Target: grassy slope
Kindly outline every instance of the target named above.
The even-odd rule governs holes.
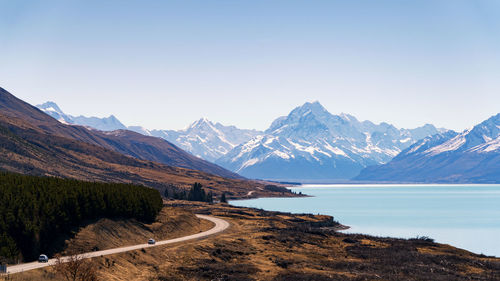
[[[160,213],[156,221],[150,224],[144,224],[134,220],[117,220],[103,219],[81,228],[73,238],[67,240],[65,250],[61,253],[68,254],[85,252],[99,249],[100,250],[145,243],[150,237],[159,240],[170,239],[208,230],[213,227],[213,223],[198,219],[192,212],[166,206]],[[149,254],[153,251],[162,251],[162,249],[146,249],[148,250],[123,253],[117,260],[113,256],[96,259],[100,275],[100,280],[119,280],[120,276],[129,276],[127,280],[147,280],[147,276],[152,275],[151,266],[144,267],[135,265],[152,265],[158,262],[157,257]],[[60,280],[60,276],[55,275],[51,268],[46,268],[9,276],[10,280],[29,281],[42,280]]]
[[[216,215],[226,219],[233,224],[229,230],[217,236],[200,241],[195,241],[184,244],[162,247],[96,259],[102,280],[289,280],[472,280],[500,280],[500,259],[477,255],[450,246],[419,240],[408,240],[388,238],[379,238],[362,235],[349,235],[338,233],[332,230],[331,218],[327,216],[293,215],[252,209],[231,207],[226,205],[212,205],[175,201],[169,203],[168,211],[173,213],[190,211]],[[16,280],[55,280],[49,268],[15,276]],[[194,224],[193,231],[199,230]]]
[[[141,184],[156,188],[162,192],[164,187],[171,185],[181,188],[188,188],[195,182],[200,182],[206,187],[212,187],[212,192],[219,196],[222,192],[227,192],[230,197],[245,197],[249,191],[256,190],[254,195],[269,196],[278,196],[279,192],[264,191],[265,184],[243,179],[230,179],[199,171],[169,166],[151,161],[141,160],[95,145],[45,133],[45,132],[21,119],[0,115],[0,169],[20,173],[34,175],[46,175],[94,181],[132,183]]]
[[[168,207],[162,210],[158,216],[156,221],[150,224],[141,223],[135,220],[118,220],[102,219],[81,229],[76,236],[66,242],[65,254],[88,252],[95,250],[101,250],[145,243],[149,238],[153,238],[158,241],[169,239],[192,234],[198,232],[207,230],[213,227],[213,223],[208,221],[199,219],[190,212]]]

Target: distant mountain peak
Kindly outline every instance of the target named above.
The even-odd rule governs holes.
[[[48,101],[42,104],[36,105],[37,108],[42,109],[48,111],[53,111],[58,113],[60,114],[64,113],[62,111],[56,103],[51,101]]]
[[[185,130],[189,130],[194,128],[205,127],[203,126],[207,127],[205,126],[213,127],[214,125],[210,120],[205,117],[203,117],[199,119],[190,124]]]
[[[201,118],[194,122],[195,123],[200,123],[198,124],[205,123],[212,123],[209,119],[205,117],[201,117]]]
[[[74,116],[64,113],[56,103],[51,101],[49,101],[42,104],[37,105],[36,107],[55,119],[62,123],[67,124],[79,125],[103,131],[121,130],[128,128],[120,122],[114,115],[102,118],[96,117],[87,117],[82,115],[78,116]]]
[[[293,109],[287,116],[277,118],[263,136],[258,137],[236,147],[215,162],[231,170],[236,171],[247,177],[280,180],[306,180],[313,179],[318,180],[347,179],[356,175],[363,167],[388,162],[400,152],[421,138],[438,133],[434,126],[414,130],[399,129],[390,124],[384,122],[377,125],[369,121],[359,122],[354,116],[344,113],[334,115],[328,112],[318,101],[305,103]]]
[[[315,115],[320,115],[329,114],[329,112],[321,105],[319,101],[316,101],[312,102],[307,102],[303,104],[303,105],[296,108],[288,115],[290,116],[296,114],[305,115],[311,113]]]
[[[113,115],[103,118],[79,116],[73,116],[66,114],[53,102],[47,102],[37,106],[39,109],[60,122],[67,124],[73,124],[85,126],[89,129],[95,129],[107,132],[108,135],[125,135],[129,133],[123,131],[109,132],[117,130],[129,130],[147,136],[151,136],[158,137],[171,142],[183,149],[197,156],[209,161],[214,161],[239,144],[247,141],[257,135],[262,134],[261,131],[240,129],[234,126],[225,126],[219,123],[215,124],[205,117],[198,119],[182,130],[149,130],[140,126],[132,126],[126,127]]]
[[[210,161],[214,161],[238,145],[247,141],[258,135],[262,134],[262,132],[255,130],[240,129],[235,126],[225,126],[220,123],[215,123],[205,118],[200,118],[184,129],[180,130],[155,130],[149,131],[152,135],[163,138],[188,151],[197,156]]]

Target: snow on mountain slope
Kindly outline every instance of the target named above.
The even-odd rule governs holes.
[[[497,138],[492,140],[491,140],[481,145],[479,145],[471,149],[471,151],[482,153],[495,152],[500,152],[500,137]]]
[[[359,180],[378,181],[432,182],[482,183],[500,183],[500,113],[469,129],[457,134],[451,131],[428,137],[416,143],[400,154],[391,161],[383,165],[365,168],[355,179]]]
[[[49,101],[48,102],[35,106],[50,116],[62,123],[68,124],[72,124],[72,117],[63,113],[56,103]]]
[[[445,141],[441,143],[428,148],[427,150],[420,152],[423,154],[428,154],[432,156],[444,153],[467,151],[484,152],[493,151],[496,149],[496,145],[500,136],[500,113],[469,129],[465,130],[462,133],[454,135]]]
[[[319,102],[305,104],[296,108],[287,116],[276,119],[263,136],[259,136],[247,142],[236,147],[215,162],[220,165],[248,177],[279,180],[331,180],[348,179],[357,175],[364,167],[388,162],[400,152],[414,143],[422,136],[429,136],[439,132],[433,125],[428,125],[412,130],[398,129],[388,123],[375,124],[369,121],[360,122],[353,116],[347,114],[333,115],[326,110]]]
[[[126,127],[113,116],[106,118],[86,117],[80,116],[76,117],[63,113],[55,103],[48,102],[37,107],[63,123],[82,125],[106,131],[121,129],[127,129],[144,135],[162,138],[200,158],[211,161],[250,178],[312,180],[335,180],[352,178],[358,174],[363,168],[388,162],[401,152],[422,138],[446,131],[429,124],[413,129],[399,129],[388,123],[375,124],[369,121],[358,121],[354,116],[347,114],[332,115],[318,102],[308,103],[294,109],[289,115],[277,118],[265,132],[254,130],[245,130],[212,122],[204,118],[198,120],[183,130],[151,130],[138,126]],[[442,143],[442,147],[434,148],[436,153],[476,143],[481,139],[485,141],[494,140],[494,131],[479,128],[471,131],[471,135],[464,139],[457,135],[456,143]],[[483,149],[496,149],[495,142]]]
[[[62,123],[69,124],[80,125],[103,131],[128,130],[136,132],[146,136],[153,136],[161,138],[171,142],[194,155],[209,161],[214,161],[238,145],[262,133],[256,130],[250,130],[240,129],[234,126],[225,126],[219,123],[214,123],[204,118],[194,122],[190,126],[183,130],[149,130],[141,126],[125,126],[116,118],[112,115],[106,118],[78,116],[74,116],[64,113],[55,102],[48,102],[35,106],[44,112]]]
[[[77,116],[73,116],[66,114],[60,109],[56,103],[50,101],[43,104],[37,105],[35,106],[50,116],[62,123],[69,124],[79,125],[93,128],[98,130],[105,131],[110,131],[122,129],[127,129],[127,127],[120,122],[115,116],[111,115],[108,117],[103,118],[93,117]]]
[[[236,146],[262,133],[256,130],[251,130],[239,129],[234,126],[225,126],[219,123],[214,123],[205,118],[203,118],[194,122],[184,130],[153,130],[149,132],[154,136],[159,137],[167,140],[175,144],[181,148],[197,156],[209,161],[214,161],[224,155]]]

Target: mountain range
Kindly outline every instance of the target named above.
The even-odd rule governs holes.
[[[79,116],[76,117],[63,112],[56,103],[50,101],[36,106],[55,119],[66,124],[80,125],[103,131],[128,130],[133,131],[146,136],[152,136],[164,139],[174,144],[180,148],[198,157],[212,162],[224,155],[238,145],[262,133],[262,132],[255,130],[240,129],[234,126],[225,126],[219,123],[214,123],[205,118],[199,119],[183,130],[149,130],[141,126],[126,126],[122,123],[113,115],[104,118]]]
[[[77,124],[109,131],[126,128],[147,136],[153,136],[167,140],[198,157],[205,159],[245,177],[275,180],[312,181],[343,181],[348,180],[378,182],[500,182],[499,137],[500,120],[499,114],[462,133],[437,128],[430,124],[413,129],[399,129],[385,122],[378,124],[368,121],[360,121],[351,115],[342,113],[338,115],[331,114],[318,102],[309,102],[292,110],[288,115],[277,118],[266,131],[246,130],[211,122],[205,118],[195,121],[184,130],[150,130],[137,126],[126,127],[112,115],[106,118],[100,118],[80,116],[76,117],[63,113],[56,104],[50,102],[38,106],[43,111],[64,123]],[[115,131],[106,134],[117,134]]]
[[[318,102],[307,103],[292,110],[288,116],[277,118],[263,134],[237,147],[216,161],[220,165],[247,177],[278,180],[317,181],[330,181],[347,180],[357,175],[364,167],[381,164],[389,161],[403,150],[424,137],[436,134],[440,131],[430,124],[414,129],[399,129],[387,123],[375,124],[369,121],[360,122],[353,116],[346,114],[334,115],[330,113]]]
[[[35,106],[55,119],[65,124],[72,124],[84,126],[92,128],[103,131],[125,130],[128,128],[120,122],[115,116],[111,115],[109,117],[101,118],[96,117],[74,116],[64,113],[55,102],[49,102],[51,101]]]
[[[50,124],[43,127],[50,133],[72,138],[76,140],[98,145],[139,159],[153,161],[172,166],[198,170],[220,176],[231,178],[242,178],[240,176],[212,163],[194,156],[186,152],[169,142],[159,138],[144,135],[127,130],[119,129],[111,131],[101,131],[91,126],[91,124],[97,124],[96,126],[102,128],[108,120],[114,120],[112,116],[106,118],[84,117],[74,118],[70,115],[64,114],[55,103],[48,102],[43,105],[37,106],[44,108],[44,112],[51,116],[59,117],[57,122],[53,119],[39,111],[37,119],[39,124],[40,122]],[[69,126],[64,123],[74,124],[73,120],[79,120],[83,126]],[[32,112],[29,116],[33,117],[36,113]],[[123,126],[119,121],[111,124],[120,124]],[[7,96],[6,91],[3,96]],[[14,100],[14,96],[9,100]]]
[[[129,129],[165,139],[175,144],[181,148],[203,159],[213,162],[221,157],[238,145],[249,140],[258,135],[263,133],[256,130],[240,129],[234,126],[225,126],[219,123],[214,123],[205,118],[201,118],[182,130],[145,130],[141,127],[129,127]]]
[[[460,133],[449,131],[425,138],[417,142],[405,150],[389,162],[383,165],[365,168],[354,180],[368,181],[442,183],[500,183],[500,113],[471,128]]]
[[[199,182],[214,193],[219,195],[225,191],[229,197],[245,197],[251,190],[254,195],[263,194],[270,196],[282,193],[266,189],[266,183],[247,180],[238,175],[190,154],[160,138],[145,136],[131,131],[121,130],[105,132],[77,125],[65,125],[36,108],[17,98],[0,87],[0,170],[35,175],[54,176],[94,181],[136,183],[156,188],[163,192],[167,188],[187,188],[195,182]]]
[[[182,149],[194,155],[217,164],[243,176],[253,178],[279,180],[312,180],[327,181],[347,180],[357,175],[363,168],[388,162],[400,152],[420,139],[441,132],[432,125],[428,124],[415,129],[399,129],[387,123],[375,124],[369,121],[360,122],[353,116],[346,114],[334,115],[330,113],[318,102],[305,104],[295,109],[287,116],[277,118],[266,131],[246,130],[211,122],[205,118],[195,121],[184,130],[149,130],[139,126],[131,126],[125,128],[144,135],[162,138],[171,142]],[[54,102],[48,102],[37,107],[55,118],[69,124],[78,124],[107,131],[122,130],[125,126],[112,115],[106,118],[86,117],[81,116],[77,118],[64,113]]]

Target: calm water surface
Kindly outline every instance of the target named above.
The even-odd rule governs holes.
[[[500,185],[305,185],[292,190],[299,192],[314,196],[303,198],[265,198],[233,201],[229,202],[236,206],[254,207],[269,210],[299,213],[325,214],[334,216],[338,222],[352,227],[345,232],[355,233],[363,233],[372,235],[409,238],[419,236],[427,236],[433,238],[438,242],[445,243],[477,253],[481,253],[500,257]]]

